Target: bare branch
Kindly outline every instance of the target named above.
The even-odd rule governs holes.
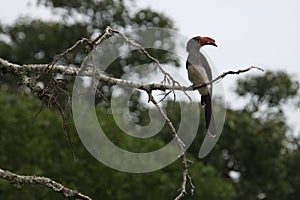
[[[29,184],[38,185],[42,186],[47,187],[56,192],[59,193],[68,198],[80,199],[85,200],[92,200],[91,198],[75,190],[70,189],[66,187],[61,184],[54,181],[50,179],[45,177],[33,176],[25,176],[16,174],[9,171],[7,171],[0,169],[0,178],[8,181],[13,184],[23,185],[24,184]]]
[[[116,30],[112,29],[109,27],[107,28],[111,30],[110,31],[119,35],[124,38],[125,41],[135,47],[141,50],[144,54],[149,59],[158,66],[159,70],[163,73],[164,77],[164,80],[161,82],[162,84],[167,82],[168,84],[172,84],[172,86],[178,86],[184,93],[188,98],[191,102],[191,97],[188,95],[179,82],[174,79],[169,73],[165,71],[158,60],[149,54],[147,50],[141,45],[135,41],[131,39],[124,34]],[[174,94],[174,99],[175,97],[174,89],[170,89]]]
[[[71,52],[80,45],[82,45],[85,41],[89,46],[93,46],[93,41],[90,41],[90,40],[86,38],[81,38],[83,39],[79,40],[73,45],[67,49],[62,53],[57,55],[53,61],[52,64],[58,63],[57,62],[61,57],[65,56],[69,53]]]
[[[161,114],[164,117],[171,132],[173,137],[175,138],[179,147],[181,156],[179,157],[182,159],[183,167],[183,172],[182,176],[183,178],[181,186],[179,190],[180,192],[176,198],[175,199],[175,200],[179,200],[187,194],[186,189],[187,180],[189,180],[189,183],[191,187],[191,192],[193,195],[194,187],[191,177],[189,175],[188,168],[188,164],[189,162],[186,156],[184,146],[185,148],[185,145],[181,139],[178,136],[176,132],[176,130],[170,119],[169,119],[167,115],[159,105],[157,101],[154,98],[150,90],[148,93],[149,97],[149,101],[151,101],[155,106]]]
[[[96,46],[98,45],[106,39],[112,36],[113,34],[113,32],[111,28],[109,27],[107,27],[103,33],[93,40],[93,42],[95,45]]]
[[[228,75],[234,75],[247,72],[253,69],[257,69],[263,72],[263,68],[252,66],[245,69],[240,70],[236,71],[229,71],[225,72],[216,78],[209,82],[204,84],[193,86],[179,86],[160,84],[159,83],[143,84],[138,82],[125,80],[111,77],[105,75],[102,71],[96,70],[96,76],[99,80],[101,82],[111,85],[115,85],[126,86],[139,89],[146,91],[159,90],[163,91],[170,90],[192,91],[212,84],[223,78]],[[0,58],[0,71],[3,71],[7,73],[11,73],[17,75],[21,75],[35,73],[39,73],[49,66],[45,64],[20,65],[11,63],[4,59]],[[61,65],[54,65],[51,68],[52,72],[70,76],[84,76],[93,77],[93,70],[89,68],[79,73],[80,69],[72,67]]]
[[[151,101],[155,106],[161,114],[165,119],[170,130],[173,136],[174,137],[175,137],[178,143],[178,145],[182,154],[186,151],[184,149],[185,145],[182,141],[178,136],[176,132],[176,130],[171,121],[163,110],[159,105],[155,99],[154,98],[151,92],[148,92],[149,98],[149,102]]]
[[[185,153],[181,157],[184,169],[183,167],[182,179],[183,178],[181,186],[179,189],[180,192],[175,199],[175,200],[179,200],[184,197],[187,193],[186,190],[186,185],[188,180],[191,187],[191,194],[193,195],[194,190],[195,186],[193,185],[191,177],[188,172],[188,160]]]
[[[241,73],[244,73],[252,69],[257,69],[263,72],[265,71],[262,68],[254,66],[251,66],[245,69],[234,71],[228,71],[223,73],[214,79],[206,83],[199,85],[193,86],[193,90],[200,89],[198,88],[204,87],[208,85],[211,85],[219,80],[224,78],[225,76],[230,75],[237,75]]]

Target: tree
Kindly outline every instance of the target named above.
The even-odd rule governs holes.
[[[295,198],[297,194],[297,181],[295,169],[299,166],[298,152],[299,139],[287,136],[287,127],[282,105],[298,93],[299,83],[287,74],[282,72],[268,72],[263,76],[254,76],[238,81],[237,93],[251,101],[243,110],[228,109],[228,115],[221,139],[212,154],[201,162],[197,160],[200,142],[203,138],[202,130],[205,129],[200,125],[197,137],[187,154],[182,155],[183,168],[179,161],[162,170],[148,174],[132,175],[110,169],[96,162],[82,146],[75,132],[70,116],[66,115],[63,103],[68,103],[68,82],[73,82],[72,73],[78,74],[80,65],[88,52],[92,50],[100,39],[105,39],[112,34],[123,35],[119,30],[135,27],[149,26],[172,27],[173,23],[166,17],[148,9],[132,12],[127,2],[106,0],[102,1],[72,1],[40,0],[39,3],[47,6],[57,13],[62,22],[50,22],[28,19],[23,19],[11,26],[1,26],[0,31],[9,39],[0,41],[0,72],[5,75],[0,77],[3,87],[0,93],[1,113],[7,113],[1,116],[1,150],[0,163],[8,169],[21,174],[31,174],[49,176],[88,194],[93,198],[134,199],[149,199],[182,198],[189,189],[193,189],[192,184],[187,184],[192,176],[196,188],[194,196],[187,196],[194,199],[234,199],[237,193],[237,199],[280,199]],[[166,105],[167,118],[170,120],[158,136],[141,143],[135,143],[136,139],[124,136],[110,115],[99,120],[108,131],[108,137],[122,148],[130,150],[138,149],[144,152],[164,146],[171,139],[170,132],[176,137],[171,128],[178,128],[180,121],[180,113],[176,103],[169,101]],[[178,61],[166,52],[141,48],[131,54],[116,60],[111,64],[109,73],[114,77],[99,73],[99,78],[105,86],[127,82],[119,78],[130,64],[135,62],[142,63],[155,62],[159,67],[161,63],[172,63],[177,67]],[[33,187],[16,194],[15,189],[1,180],[0,197],[7,199],[32,198],[63,198],[49,191]],[[183,87],[176,85],[173,79],[163,72],[172,85],[152,84],[133,85],[149,95],[149,99],[158,110],[163,111],[152,95],[152,90],[193,90],[197,87]],[[147,123],[147,114],[139,104],[139,95],[131,100],[131,109],[140,112],[141,123]],[[16,78],[11,74],[20,75],[23,86],[19,89],[27,95],[9,94],[16,89]],[[40,103],[33,97],[35,94],[53,109],[44,109],[35,119]],[[106,116],[107,110],[99,104],[96,109],[102,116]],[[104,97],[110,97],[110,91],[100,93],[101,101],[108,102]],[[64,132],[67,139],[65,141],[60,127],[62,121],[64,130],[67,123],[69,132]],[[187,156],[195,163],[190,168]],[[42,65],[22,65],[33,63],[49,63]],[[41,69],[52,69],[41,75]],[[80,20],[73,20],[75,16],[81,16]],[[21,64],[8,63],[5,59]],[[129,38],[122,37],[131,45]],[[155,42],[156,38],[150,38],[151,43]],[[181,182],[179,197],[177,191]],[[58,119],[57,110],[62,118]],[[31,88],[31,94],[25,86]],[[157,190],[153,190],[153,185],[157,186]],[[107,24],[114,28],[106,28]],[[14,67],[20,69],[13,71]],[[56,78],[62,74],[62,78]],[[17,137],[11,137],[14,133]],[[230,72],[236,74],[240,72]]]
[[[246,104],[245,109],[239,110],[227,109],[227,116],[222,135],[211,156],[207,157],[205,162],[210,163],[220,171],[227,177],[232,180],[235,185],[238,196],[238,199],[292,199],[290,195],[295,193],[297,187],[292,177],[296,177],[294,173],[295,166],[299,164],[296,158],[293,163],[289,158],[296,156],[300,150],[296,144],[300,141],[289,134],[289,128],[287,124],[284,109],[281,108],[289,101],[294,101],[297,96],[299,88],[299,83],[293,76],[281,71],[274,72],[268,71],[263,75],[250,76],[238,80],[236,90],[237,94],[246,99]],[[295,146],[291,152],[290,146]]]
[[[79,137],[75,133],[75,129],[73,125],[70,127],[71,137],[74,146],[75,159],[66,142],[62,137],[59,115],[49,109],[44,110],[35,121],[31,121],[39,110],[40,103],[37,99],[30,95],[21,96],[16,94],[7,94],[0,92],[0,113],[6,113],[0,116],[1,122],[1,135],[0,162],[5,168],[21,174],[32,174],[50,177],[84,193],[95,199],[170,199],[176,196],[178,187],[181,181],[181,175],[182,167],[180,161],[178,161],[164,169],[155,172],[142,174],[134,174],[119,172],[100,163],[90,155],[81,143]],[[195,160],[190,173],[197,188],[193,196],[189,195],[188,199],[233,199],[235,193],[232,185],[220,177],[216,170],[210,166],[204,166],[202,163]],[[102,127],[107,130],[108,137],[119,146],[125,149],[132,149],[146,152],[150,149],[157,148],[164,144],[159,138],[149,139],[143,143],[135,141],[133,137],[125,136],[116,126],[112,116],[110,116],[103,120],[101,116],[106,113],[106,109],[98,105],[97,110]],[[62,196],[51,191],[43,188],[31,186],[13,187],[6,182],[0,180],[0,198],[10,200],[23,198],[26,199],[64,199]],[[68,124],[72,124],[72,119],[68,117]]]
[[[51,63],[57,55],[73,45],[77,41],[82,38],[94,38],[105,30],[107,26],[121,30],[140,27],[150,26],[168,28],[175,28],[172,20],[160,13],[147,9],[136,10],[131,8],[130,2],[110,0],[97,1],[93,0],[88,0],[80,1],[74,0],[66,2],[59,0],[40,0],[37,4],[43,5],[50,9],[58,20],[43,21],[38,19],[22,18],[10,26],[0,24],[0,34],[4,36],[0,40],[0,47],[1,57],[19,64],[47,63]],[[124,58],[125,61],[116,60],[109,68],[111,70],[106,73],[111,73],[116,77],[120,77],[124,71],[120,66],[127,66],[127,62],[132,64],[135,59],[139,57],[138,62],[149,62],[146,58],[133,52],[128,58]],[[71,64],[78,68],[87,54],[84,48],[80,47],[64,56],[60,57],[59,63]],[[171,62],[179,63],[174,57],[167,54],[167,53],[152,49],[151,53],[155,58],[159,59],[161,63],[173,61]],[[18,82],[10,76],[1,77],[0,83],[11,85],[14,92]],[[49,81],[49,78],[41,77],[41,82]],[[152,42],[156,42],[155,37]]]
[[[59,121],[55,118],[51,112],[43,110],[37,119],[45,115],[46,120],[35,120],[33,125],[31,120],[36,118],[34,114],[28,112],[36,105],[29,95],[30,103],[27,97],[20,97],[14,94],[10,95],[4,95],[3,99],[13,102],[13,106],[9,104],[1,110],[10,116],[3,120],[2,142],[9,152],[3,149],[2,162],[11,170],[21,173],[40,175],[46,175],[82,189],[96,198],[100,197],[120,199],[145,198],[145,194],[149,194],[148,199],[155,197],[162,198],[176,196],[178,185],[173,183],[173,179],[183,175],[178,174],[179,164],[175,164],[166,169],[151,175],[137,176],[130,175],[108,169],[92,162],[90,157],[86,155],[86,151],[78,148],[78,138],[70,133],[74,132],[74,128],[68,126],[69,132],[65,124],[72,124],[66,115],[63,103],[68,101],[68,96],[60,95],[69,90],[67,83],[73,79],[68,77],[57,78],[58,72],[48,71],[49,67],[54,68],[57,63],[79,67],[85,57],[99,39],[106,39],[99,33],[114,30],[105,28],[109,25],[120,30],[137,27],[156,26],[168,28],[174,27],[172,21],[160,13],[147,9],[140,10],[133,12],[128,4],[121,1],[113,1],[109,0],[101,1],[52,1],[42,0],[38,2],[52,9],[60,19],[60,21],[43,21],[35,19],[25,18],[19,20],[11,26],[5,26],[1,25],[0,30],[5,39],[0,41],[1,63],[1,77],[2,89],[7,92],[15,91],[17,87],[17,78],[11,74],[18,75],[21,79],[22,86],[18,91],[37,95],[45,103],[59,111],[65,132],[66,140],[62,140],[57,129]],[[204,197],[202,198],[217,199],[221,197],[228,199],[232,199],[234,192],[231,185],[222,180],[211,167],[206,167],[200,164],[195,164],[196,174],[203,169],[203,176],[208,181],[204,184],[203,179],[195,179],[195,184],[202,186],[202,190],[195,193],[194,198]],[[1,193],[5,199],[26,198],[60,198],[55,195],[40,189],[35,193],[26,190],[15,196],[9,187],[2,182]],[[120,77],[124,70],[119,63],[131,63],[136,60],[140,63],[154,61],[149,57],[137,51],[120,60],[113,62],[109,72],[116,77]],[[13,73],[5,68],[8,59],[20,64],[47,63],[44,71]],[[176,66],[178,62],[175,58],[163,51],[147,49],[160,63],[171,62]],[[161,140],[154,140],[140,146],[140,150],[163,144]],[[162,183],[159,191],[146,193],[145,188],[151,189],[152,183]],[[103,172],[102,178],[106,181],[98,183],[97,170]],[[21,135],[13,140],[6,135],[11,132]],[[216,184],[224,186],[213,192],[209,191],[214,187],[207,187]],[[117,138],[121,145],[126,147],[129,140]],[[80,158],[82,152],[84,160],[72,160],[72,152]],[[180,197],[185,195],[185,184],[181,184]],[[21,150],[17,148],[11,149],[12,143],[20,143]],[[88,164],[87,170],[91,176],[87,176],[80,168],[84,168]],[[14,156],[17,160],[8,160],[8,155]],[[8,177],[2,169],[0,177]],[[156,36],[149,39],[152,43],[156,42]],[[46,129],[48,134],[57,134],[58,139],[53,135],[44,134]],[[13,155],[20,151],[24,154],[17,156]],[[183,160],[187,166],[187,160],[184,153]],[[76,171],[77,179],[70,173]],[[23,126],[11,126],[12,122]],[[75,16],[79,16],[80,20],[73,20]],[[129,190],[133,191],[130,195],[125,192]],[[175,48],[170,40],[170,48]],[[15,182],[13,175],[9,181]],[[69,196],[60,190],[59,193]],[[188,172],[184,176],[189,179]],[[6,191],[12,196],[7,197]],[[120,130],[111,130],[112,133]],[[25,134],[30,127],[30,132]],[[109,130],[114,126],[108,126]],[[41,152],[44,156],[38,156]],[[76,41],[80,41],[73,46]],[[73,144],[77,148],[72,148]],[[27,159],[22,159],[23,155]],[[152,181],[152,177],[157,179]],[[32,116],[30,119],[25,117]],[[94,40],[86,38],[95,38]]]
[[[281,71],[273,72],[267,70],[264,76],[259,75],[251,77],[247,77],[246,79],[240,79],[237,84],[236,93],[243,97],[250,98],[250,102],[248,103],[246,107],[248,111],[253,112],[261,111],[262,107],[267,107],[268,113],[275,112],[282,112],[282,106],[288,102],[288,100],[295,98],[298,92],[299,88],[299,82],[285,72]]]

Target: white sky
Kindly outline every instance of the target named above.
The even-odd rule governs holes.
[[[300,45],[300,0],[228,0],[224,1],[218,0],[209,0],[205,1],[199,0],[180,1],[170,0],[141,0],[136,4],[141,7],[149,6],[154,9],[163,12],[174,20],[175,24],[181,33],[189,37],[197,35],[201,35],[210,36],[216,40],[219,48],[206,48],[205,51],[213,62],[219,72],[247,67],[251,65],[259,66],[265,69],[281,69],[293,74],[300,80],[300,52],[298,48]],[[37,9],[34,5],[35,0],[9,0],[2,3],[0,7],[0,23],[10,23],[18,17],[27,14],[31,16],[41,16],[46,19],[51,15],[43,9]],[[300,111],[292,108],[289,112],[289,124],[297,128],[297,133],[300,129],[298,122],[300,117]],[[227,94],[231,90],[236,79],[230,78],[225,78],[222,82]],[[233,101],[235,97],[231,94],[226,96],[227,100]],[[28,1],[33,6],[28,7]]]

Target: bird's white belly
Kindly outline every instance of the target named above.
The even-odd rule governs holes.
[[[209,80],[206,72],[204,68],[200,66],[189,66],[188,69],[188,75],[189,79],[193,84],[194,85],[200,85],[209,82]],[[210,92],[209,91],[208,87],[201,87],[203,88],[199,88],[198,90],[201,95],[206,95]]]

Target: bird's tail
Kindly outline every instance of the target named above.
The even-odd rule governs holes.
[[[214,119],[212,110],[211,99],[211,95],[209,94],[205,95],[202,95],[201,98],[201,105],[204,106],[205,110],[205,114],[206,126],[207,134],[209,134],[214,137],[215,135],[216,137],[217,133]]]

